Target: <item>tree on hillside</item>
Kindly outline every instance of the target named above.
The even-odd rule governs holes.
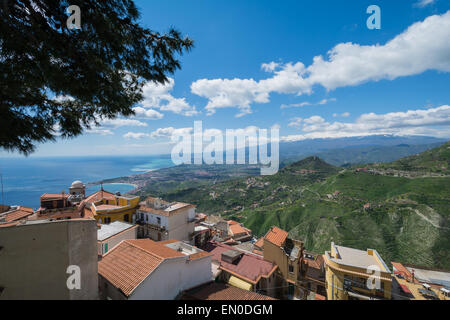
[[[164,35],[138,25],[139,13],[132,0],[72,0],[68,1],[52,0],[2,0],[0,7],[0,147],[10,151],[18,151],[26,155],[34,151],[36,143],[54,140],[56,136],[73,137],[98,124],[101,119],[133,115],[132,107],[142,99],[142,86],[148,81],[165,84],[168,75],[181,67],[176,57],[193,48],[193,41],[172,29]],[[68,28],[67,20],[75,13],[67,10],[71,4],[80,8],[81,29]]]

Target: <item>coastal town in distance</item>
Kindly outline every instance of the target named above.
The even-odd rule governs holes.
[[[325,317],[325,312],[363,317],[377,313],[387,317],[387,304],[402,313],[429,305],[443,307],[450,299],[450,6],[449,0],[350,0],[344,1],[262,0],[5,0],[0,2],[0,305],[6,310],[27,310],[37,314],[46,304],[69,304],[64,312],[87,314],[87,303],[105,317],[118,315],[119,310],[153,317],[161,310],[164,317],[236,319],[254,317],[280,318],[283,311],[290,317],[305,317],[308,311]]]

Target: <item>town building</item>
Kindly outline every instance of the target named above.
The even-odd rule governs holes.
[[[362,300],[385,299],[391,299],[392,278],[390,270],[375,249],[360,250],[336,245],[332,242],[330,251],[326,251],[324,256],[327,296],[327,300]],[[372,271],[377,269],[377,272]]]
[[[306,285],[306,290],[308,291],[308,295],[314,293],[324,297],[326,296],[325,270],[323,255],[319,254],[315,254],[310,252],[304,252],[304,264],[306,268],[305,271],[304,282]]]
[[[403,300],[449,300],[450,276],[450,272],[445,271],[420,268],[412,266],[407,266],[398,262],[391,262],[393,267],[392,284],[392,294],[394,299]]]
[[[40,198],[40,210],[57,209],[59,209],[69,207],[73,207],[73,205],[69,200],[69,196],[71,196],[63,191],[62,193],[44,193]]]
[[[171,300],[176,298],[183,292],[212,280],[211,267],[211,255],[199,249],[180,241],[172,240],[156,242],[150,239],[140,239],[136,240],[124,240],[114,248],[104,255],[98,264],[100,296],[101,299],[123,300],[140,300],[144,299],[157,300]]]
[[[223,283],[211,282],[206,284],[205,284],[189,290],[183,293],[181,300],[248,300],[276,300],[274,298],[254,292],[235,287]]]
[[[111,250],[123,240],[133,240],[137,239],[137,230],[138,226],[131,224],[119,221],[115,221],[109,224],[101,224],[97,232],[97,237],[98,255],[101,256],[105,254],[110,250]]]
[[[242,224],[236,221],[232,220],[228,220],[227,222],[228,232],[228,237],[236,241],[243,242],[248,241],[252,239],[252,234],[251,230],[242,226]]]
[[[156,241],[173,240],[186,241],[193,244],[196,219],[195,210],[195,205],[178,202],[172,202],[170,203],[158,198],[148,197],[145,201],[140,203],[136,213],[136,221],[140,226],[140,237],[147,237]]]
[[[86,186],[82,182],[78,180],[73,182],[69,188],[69,192],[70,196],[69,200],[73,203],[79,203],[84,199],[86,198]]]
[[[277,289],[280,285],[275,273],[278,267],[273,263],[265,260],[261,257],[254,254],[242,251],[223,243],[215,242],[211,241],[206,245],[205,250],[213,255],[212,262],[212,272],[217,281],[220,281],[245,290],[257,292],[269,296],[276,297],[277,293]]]
[[[136,210],[139,204],[139,196],[123,196],[118,193],[117,195],[102,189],[100,191],[96,192],[89,196],[80,203],[80,208],[83,208],[84,214],[92,216],[97,220],[99,224],[108,224],[115,221],[129,222],[134,223]]]
[[[81,300],[98,298],[98,273],[97,266],[98,260],[96,243],[97,235],[97,225],[94,219],[73,219],[56,221],[42,220],[24,220],[11,223],[0,223],[0,300],[18,299],[23,300],[35,299],[54,300]]]
[[[32,208],[21,206],[12,206],[14,207],[9,207],[7,208],[9,209],[2,213],[0,213],[0,223],[4,222],[5,223],[10,223],[16,221],[22,220],[26,220],[29,216],[33,215],[34,212]]]
[[[291,299],[305,299],[305,286],[302,282],[305,275],[303,263],[304,249],[303,242],[289,238],[287,232],[273,225],[264,237],[263,252],[263,256],[265,260],[272,262],[278,266],[277,276],[283,281],[281,296]]]

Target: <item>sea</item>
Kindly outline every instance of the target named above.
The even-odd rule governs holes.
[[[7,158],[0,158],[0,175],[1,179],[0,190],[0,204],[28,206],[37,210],[40,206],[40,196],[44,193],[60,193],[64,190],[67,194],[69,188],[73,181],[79,180],[86,184],[106,179],[128,176],[168,167],[174,165],[169,155],[134,156],[68,157],[53,157],[43,158],[39,157]],[[126,193],[134,189],[135,185],[125,184],[104,184],[103,188],[108,191]],[[87,187],[86,193],[90,194],[101,189],[99,184]]]

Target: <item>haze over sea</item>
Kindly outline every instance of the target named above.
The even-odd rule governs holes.
[[[0,204],[29,206],[35,209],[40,208],[40,196],[44,193],[59,193],[63,191],[67,192],[72,182],[79,179],[85,184],[90,182],[142,173],[162,168],[174,166],[169,155],[149,156],[107,156],[85,157],[59,157],[43,158],[39,157],[19,158],[0,158],[0,171],[3,181],[3,200],[0,188]],[[103,189],[113,192],[127,193],[135,187],[131,185],[113,184],[105,184]],[[100,185],[87,187],[87,195],[100,189]]]

